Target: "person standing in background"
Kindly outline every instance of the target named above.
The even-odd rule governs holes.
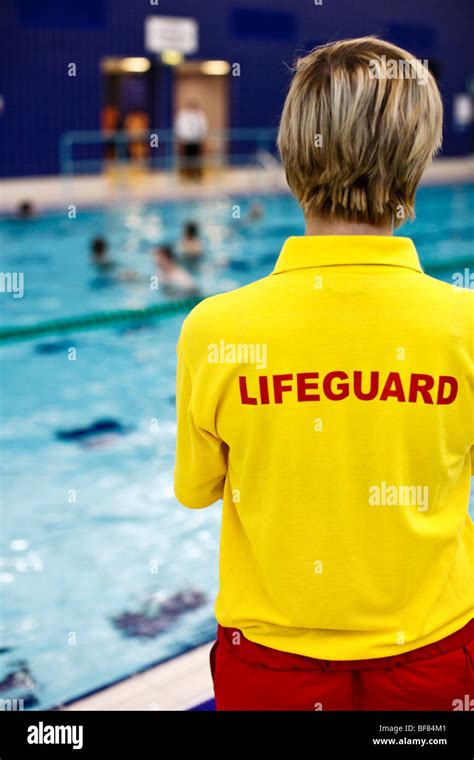
[[[101,112],[101,130],[104,134],[104,158],[108,161],[114,161],[117,157],[116,132],[121,129],[120,117],[120,113],[118,109],[115,105],[109,104],[104,107]]]
[[[202,177],[202,157],[205,139],[208,129],[208,121],[206,115],[201,109],[196,101],[190,101],[177,113],[174,127],[175,135],[178,142],[178,149],[180,157],[180,173],[183,178],[200,180]]]

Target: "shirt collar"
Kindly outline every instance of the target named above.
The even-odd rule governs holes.
[[[272,274],[277,274],[289,270],[312,267],[347,265],[382,265],[397,266],[423,273],[415,246],[410,238],[400,237],[371,235],[336,235],[334,236],[293,236],[288,238],[283,245]]]

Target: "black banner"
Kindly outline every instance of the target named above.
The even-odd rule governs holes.
[[[142,758],[152,754],[156,757],[179,755],[185,749],[222,758],[238,753],[250,757],[263,750],[267,759],[274,753],[279,757],[287,753],[287,741],[293,745],[292,756],[310,752],[309,758],[332,758],[331,753],[347,752],[348,759],[356,753],[363,757],[386,757],[449,758],[453,760],[474,760],[474,714],[468,711],[419,713],[347,712],[254,712],[250,713],[153,711],[141,712],[39,711],[2,711],[0,715],[0,760],[15,760],[26,757],[68,758],[95,757],[99,752],[108,757]]]

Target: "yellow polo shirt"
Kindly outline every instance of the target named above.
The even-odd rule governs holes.
[[[220,556],[220,584],[215,610],[219,624],[239,628],[249,640],[279,650],[332,660],[376,658],[405,652],[436,641],[462,628],[474,615],[474,527],[468,511],[474,440],[474,294],[424,275],[412,240],[401,237],[365,236],[307,236],[287,239],[272,274],[244,287],[203,300],[185,319],[178,344],[177,397],[178,430],[174,493],[184,506],[201,509],[223,498]]]

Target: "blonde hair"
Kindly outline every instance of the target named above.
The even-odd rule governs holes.
[[[340,218],[379,226],[389,221],[397,228],[407,217],[413,219],[416,188],[425,169],[441,145],[442,125],[442,102],[435,80],[425,66],[408,52],[375,37],[365,37],[331,43],[317,48],[296,63],[294,77],[283,109],[278,136],[278,144],[288,184],[308,217]]]

